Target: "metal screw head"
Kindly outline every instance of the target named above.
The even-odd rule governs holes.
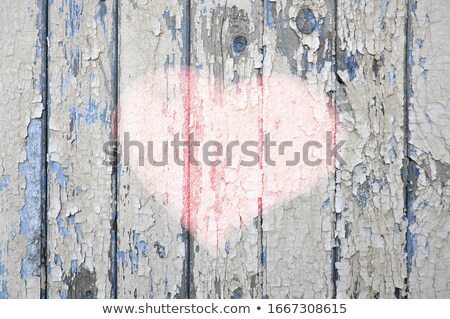
[[[296,19],[296,25],[298,30],[304,34],[311,34],[315,29],[317,22],[313,12],[309,9],[301,9],[298,13]]]
[[[240,36],[236,36],[233,41],[233,48],[236,53],[242,53],[246,48],[248,43],[246,37],[239,35]]]

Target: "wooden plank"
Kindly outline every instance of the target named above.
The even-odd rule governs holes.
[[[41,143],[42,139],[42,114],[43,108],[41,90],[43,85],[41,76],[42,72],[43,51],[39,29],[42,24],[43,9],[40,1],[28,0],[30,1],[2,1],[0,5],[0,18],[2,22],[0,26],[1,41],[0,48],[0,90],[1,94],[0,105],[0,130],[2,134],[0,141],[0,227],[2,231],[0,238],[0,299],[13,298],[40,298],[40,286],[41,214],[42,182],[41,178],[43,158]]]
[[[145,165],[140,166],[132,152],[130,162],[126,164],[123,156],[119,170],[118,243],[118,298],[187,298],[187,279],[188,274],[187,251],[188,239],[185,231],[180,224],[183,188],[183,169],[172,162],[162,167],[151,166],[147,160],[147,142],[154,142],[155,153],[159,154],[163,140],[171,141],[175,132],[180,132],[183,119],[183,104],[186,98],[185,84],[188,79],[184,76],[188,62],[189,42],[189,14],[187,1],[122,1],[120,9],[120,75],[119,132],[122,143],[122,152],[125,153],[125,134],[128,133],[131,140],[142,142],[145,147]],[[132,146],[134,152],[137,146]]]
[[[347,164],[340,165],[337,171],[336,210],[338,218],[336,235],[338,239],[337,270],[337,298],[400,298],[405,296],[407,275],[405,255],[407,222],[404,213],[404,187],[402,176],[405,146],[404,89],[406,45],[405,25],[406,19],[406,1],[360,1],[346,0],[338,2],[337,19],[338,39],[337,50],[339,85],[337,91],[339,122],[338,139],[348,140],[342,156]]]
[[[410,133],[408,157],[410,161],[408,179],[408,218],[410,223],[408,237],[409,297],[416,298],[450,298],[450,131],[449,127],[450,121],[450,83],[448,74],[450,67],[448,40],[450,36],[450,19],[447,14],[448,2],[441,0],[437,1],[410,1],[409,13],[411,22],[409,32],[410,42],[408,64],[411,71],[409,81],[409,127]]]
[[[265,49],[264,70],[264,100],[265,106],[264,131],[269,132],[279,141],[294,141],[294,147],[301,146],[309,140],[319,142],[325,147],[326,132],[334,132],[334,114],[330,97],[334,89],[333,61],[334,43],[334,9],[333,0],[307,1],[283,0],[285,1],[264,1],[265,8],[264,41]],[[263,263],[265,275],[265,294],[270,298],[333,298],[332,258],[334,218],[333,212],[334,194],[334,159],[329,166],[322,154],[317,157],[324,161],[318,166],[310,166],[304,161],[294,167],[284,167],[278,166],[266,172],[264,203],[272,196],[277,204],[271,206],[264,204],[263,227],[264,231],[263,246]],[[289,159],[293,159],[293,154],[289,154]]]
[[[262,87],[258,78],[262,64],[262,4],[256,1],[229,0],[227,1],[193,1],[191,7],[192,20],[191,25],[192,35],[191,72],[195,73],[191,90],[191,120],[189,124],[191,132],[204,143],[208,141],[218,141],[224,149],[233,141],[237,141],[241,144],[250,140],[259,141],[259,112]],[[257,298],[262,296],[260,225],[258,218],[259,211],[257,194],[261,192],[258,166],[244,168],[236,163],[229,165],[223,160],[218,166],[210,166],[203,164],[199,167],[192,167],[189,174],[190,229],[193,236],[190,254],[192,270],[190,298]]]
[[[64,0],[56,0],[51,2],[49,9],[49,82],[50,98],[49,102],[48,187],[49,206],[48,211],[48,294],[50,298],[108,298],[112,296],[113,272],[112,259],[114,248],[111,233],[113,213],[112,168],[102,164],[107,159],[102,146],[112,138],[114,103],[113,71],[114,61],[114,1]]]

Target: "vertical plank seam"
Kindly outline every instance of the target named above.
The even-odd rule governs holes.
[[[258,203],[258,222],[257,224],[259,241],[258,248],[258,267],[260,267],[259,276],[259,283],[261,291],[260,296],[261,298],[265,298],[265,285],[264,276],[266,272],[265,268],[264,255],[264,237],[263,222],[264,224],[262,197],[261,198],[261,204]],[[261,66],[265,64],[266,51],[264,49],[264,45],[265,25],[266,21],[265,16],[266,4],[266,0],[261,1],[262,6],[261,23],[261,45],[263,48],[262,62]],[[261,109],[263,111],[264,99],[264,87],[263,72],[263,68],[260,68],[258,74],[258,80],[261,87],[261,101],[258,103],[262,104]],[[262,178],[263,194],[264,192],[264,171],[262,174]],[[261,128],[259,128],[263,131],[263,123],[261,119]],[[260,136],[261,142],[263,144],[263,136]],[[259,114],[263,118],[264,114]],[[262,131],[262,135],[264,134]],[[261,163],[262,166],[262,160]]]
[[[41,0],[41,23],[40,40],[42,48],[41,64],[41,92],[43,107],[41,123],[41,137],[42,141],[41,148],[42,152],[41,165],[41,205],[40,214],[41,214],[40,241],[40,299],[48,299],[48,248],[47,244],[48,234],[47,221],[48,223],[48,178],[48,139],[49,137],[48,126],[49,89],[49,79],[48,75],[49,59],[49,45],[48,41],[49,33],[49,5],[48,0]]]
[[[185,287],[182,287],[186,299],[191,299],[191,286],[193,286],[193,259],[191,255],[193,251],[193,246],[194,240],[192,240],[191,229],[191,221],[190,210],[188,210],[188,216],[185,216],[186,225],[184,231],[185,248],[184,275]],[[184,62],[187,74],[187,102],[190,103],[191,96],[190,92],[191,88],[191,78],[190,74],[191,60],[191,48],[192,44],[191,37],[191,0],[185,0],[184,26],[186,34],[183,40],[184,40],[183,49],[186,50],[185,55],[185,60]],[[188,190],[187,188],[188,204],[190,206],[191,197],[190,182],[190,173],[188,173],[187,179]],[[190,116],[190,106],[187,114],[188,122],[188,140],[190,146]],[[188,169],[190,165],[188,161]],[[189,158],[192,155],[188,154]]]
[[[111,236],[112,253],[111,268],[111,295],[112,299],[118,299],[118,281],[117,283],[118,273],[117,257],[118,253],[118,194],[119,190],[118,188],[120,175],[118,167],[119,163],[113,163],[112,170],[112,186],[111,184],[113,200]],[[114,142],[118,143],[118,129],[119,95],[119,16],[120,18],[119,11],[120,9],[119,4],[119,0],[114,0],[113,7],[113,25],[114,29],[113,31],[114,53],[113,61],[114,59],[113,74],[113,101],[114,109],[111,114],[113,121],[112,120],[113,130],[112,134]]]
[[[332,242],[333,248],[332,247],[331,262],[332,267],[331,272],[332,272],[333,290],[333,294],[332,298],[335,299],[337,298],[337,282],[339,277],[339,273],[337,268],[336,263],[340,261],[340,246],[341,244],[339,238],[336,237],[338,223],[341,217],[337,212],[336,206],[337,190],[337,169],[335,164],[334,177],[334,205],[333,209],[334,217],[334,225],[333,230],[334,230]],[[334,10],[333,15],[334,19],[333,28],[334,35],[333,40],[334,52],[334,56],[332,60],[333,65],[332,65],[334,76],[333,80],[334,84],[333,102],[335,110],[335,133],[336,135],[337,124],[339,119],[338,115],[337,100],[338,70],[337,66],[338,34],[338,0],[333,0],[333,6]]]
[[[412,81],[412,56],[413,52],[412,17],[412,0],[407,0],[406,6],[407,10],[405,28],[406,35],[405,52],[405,73],[404,102],[404,144],[405,158],[403,170],[404,194],[404,203],[405,217],[408,221],[406,235],[406,257],[407,276],[405,280],[406,290],[405,298],[408,298],[410,291],[410,278],[412,257],[411,236],[411,232],[410,228],[412,221],[413,214],[411,208],[411,201],[410,192],[413,191],[409,186],[410,182],[411,163],[410,154],[410,134],[409,109],[411,105]]]

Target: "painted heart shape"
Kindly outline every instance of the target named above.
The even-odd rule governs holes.
[[[133,173],[137,175],[142,183],[173,216],[196,237],[199,243],[211,252],[223,249],[228,239],[244,225],[251,224],[258,215],[302,194],[306,193],[325,180],[334,169],[334,160],[329,152],[335,142],[336,122],[329,98],[317,88],[298,78],[283,74],[273,74],[267,77],[255,77],[237,84],[223,85],[222,81],[199,70],[181,70],[170,69],[156,71],[142,77],[121,92],[119,132],[123,165],[128,165]],[[177,143],[190,142],[189,146],[178,144],[178,154],[176,150]]]

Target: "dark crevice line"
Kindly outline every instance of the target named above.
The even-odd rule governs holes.
[[[266,270],[267,260],[267,250],[264,245],[265,241],[265,235],[263,228],[264,223],[263,208],[262,198],[261,200],[261,205],[258,205],[259,212],[258,213],[258,222],[259,248],[258,257],[259,259],[258,264],[261,269],[259,272],[260,274],[259,283],[261,291],[259,297],[263,299],[267,297],[266,284],[265,278],[267,274],[267,268]],[[266,53],[264,41],[264,37],[266,25],[266,10],[270,9],[268,6],[267,0],[261,0],[262,7],[261,22],[261,34],[260,39],[262,48],[261,49],[263,55],[262,64],[263,66],[265,63]],[[264,104],[264,91],[263,68],[260,68],[258,74],[261,87],[261,99],[260,103],[262,103],[261,109],[263,110]],[[262,184],[264,188],[264,174],[263,177]],[[263,117],[263,114],[259,115]],[[263,126],[260,127],[263,129]]]
[[[191,218],[189,211],[189,216],[187,216],[185,229],[184,230],[185,249],[184,274],[185,287],[183,289],[185,299],[190,299],[194,297],[193,276],[194,276],[193,269],[193,261],[194,241],[192,237]],[[191,34],[191,0],[184,0],[184,28],[186,33],[183,39],[183,50],[185,50],[183,62],[187,73],[188,78],[187,85],[188,103],[190,103],[190,98],[191,82],[190,75],[192,47]],[[190,186],[188,190],[188,201],[191,202]],[[188,176],[188,185],[190,185],[190,176]],[[188,114],[189,118],[192,114]]]
[[[332,241],[333,247],[331,257],[331,261],[333,289],[333,294],[332,298],[335,299],[337,298],[337,284],[339,277],[339,272],[335,264],[340,261],[340,242],[339,238],[336,238],[337,225],[341,217],[336,211],[337,185],[337,170],[335,166],[334,175],[334,205],[333,209],[334,217],[334,221],[333,236]],[[334,38],[333,36],[334,54],[332,66],[334,78],[333,80],[334,84],[333,105],[335,112],[335,135],[337,131],[336,124],[338,120],[337,98],[337,94],[338,90],[337,86],[340,85],[338,82],[339,77],[337,64],[338,64],[338,18],[338,0],[333,0],[333,20],[333,28]]]
[[[48,125],[49,121],[48,117],[49,115],[49,73],[48,69],[49,65],[48,39],[49,35],[49,5],[48,0],[41,0],[40,43],[42,51],[41,58],[41,92],[43,107],[41,122],[41,134],[42,138],[41,149],[41,202],[40,212],[41,216],[40,255],[40,299],[48,299],[48,252],[47,248],[48,236],[47,224],[48,220],[48,164],[47,159],[49,135]]]
[[[406,292],[405,297],[408,298],[410,291],[410,280],[412,253],[411,242],[412,241],[410,227],[412,218],[410,189],[409,185],[410,179],[411,162],[410,157],[410,133],[409,110],[411,103],[410,99],[412,92],[412,66],[413,35],[412,20],[413,0],[407,0],[407,11],[405,27],[406,38],[405,45],[405,62],[404,103],[404,148],[405,150],[403,170],[404,194],[404,215],[408,222],[406,233],[406,257],[407,276],[405,283]]]
[[[120,186],[118,163],[114,163],[112,167],[112,194],[113,200],[111,237],[112,245],[112,258],[111,265],[112,269],[111,284],[111,298],[116,299],[118,298],[118,262],[117,258],[118,254],[118,208],[119,184]],[[119,95],[119,15],[119,0],[114,0],[113,17],[113,29],[114,56],[112,91],[113,104],[112,117],[113,140],[118,142],[118,133]]]

